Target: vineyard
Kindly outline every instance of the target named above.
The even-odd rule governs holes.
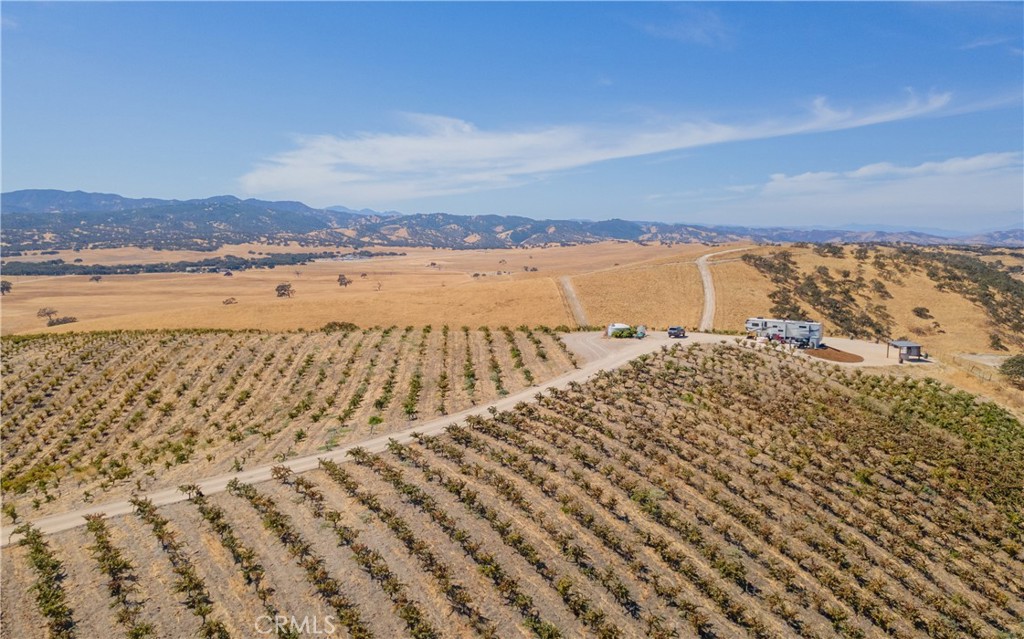
[[[134,513],[44,538],[24,526],[22,542],[3,553],[3,636],[14,638],[45,627],[53,637],[232,637],[321,635],[363,637],[1014,637],[1024,632],[1024,426],[1002,409],[930,380],[875,375],[743,345],[669,347],[593,379],[449,428],[445,434],[392,445],[381,454],[355,448],[346,463],[322,462],[319,470],[297,475],[279,466],[272,481],[254,485],[233,481],[226,492],[205,495],[181,473],[175,476],[188,500],[160,508],[134,498]],[[14,393],[46,395],[45,382],[29,382],[29,361],[50,362],[54,416],[72,403],[65,397],[71,384],[101,383],[104,371],[142,381],[151,365],[167,376],[135,393],[142,400],[156,388],[173,397],[180,382],[187,386],[165,418],[160,395],[138,429],[165,429],[193,409],[225,424],[243,421],[251,402],[276,407],[281,422],[310,391],[309,406],[292,418],[308,435],[301,443],[314,449],[336,434],[305,414],[320,410],[329,384],[340,397],[364,396],[347,420],[357,432],[373,417],[446,410],[520,386],[569,365],[543,332],[444,330],[389,330],[313,336],[189,333],[62,337],[42,345],[4,343]],[[101,351],[106,339],[136,346],[129,364]],[[297,446],[296,424],[260,451],[263,455]],[[315,383],[328,358],[342,371],[356,352],[347,382],[332,374]],[[192,397],[218,397],[239,369],[247,371],[222,398],[189,406]],[[258,383],[255,368],[273,353],[260,377],[284,379],[270,390]],[[195,393],[220,361],[225,369],[205,395]],[[71,443],[67,459],[93,436],[88,430]],[[335,418],[350,402],[341,398],[323,414]],[[89,375],[60,375],[72,360]],[[176,361],[201,361],[203,368],[180,370]],[[294,374],[275,374],[290,356]],[[42,464],[59,439],[34,457]],[[510,332],[521,350],[517,358],[508,346]],[[276,617],[290,620],[276,629],[266,621]],[[235,400],[244,389],[253,389],[246,403]],[[100,415],[124,401],[113,397]],[[115,384],[127,394],[134,382]]]
[[[2,339],[2,483],[5,513],[28,518],[143,491],[174,486],[197,476],[230,472],[323,451],[468,408],[572,370],[574,361],[555,333],[545,328],[396,327],[365,329],[339,323],[325,331],[282,333],[189,330],[66,334]]]

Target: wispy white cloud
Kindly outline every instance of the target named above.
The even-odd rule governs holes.
[[[938,162],[928,162],[912,166],[900,166],[887,162],[874,163],[847,172],[811,172],[790,176],[783,174],[773,174],[768,183],[763,186],[762,194],[796,194],[837,191],[845,191],[879,185],[886,182],[903,181],[922,178],[941,177],[977,176],[1021,167],[1021,154],[1016,152],[982,154],[971,157],[957,157]]]
[[[639,25],[642,30],[655,37],[674,40],[681,42],[719,48],[730,48],[735,44],[736,32],[734,27],[724,21],[716,10],[684,4],[674,5],[673,15],[665,21],[643,23]]]
[[[461,119],[436,115],[404,114],[411,131],[396,133],[366,132],[343,136],[325,134],[296,136],[294,148],[267,158],[239,179],[241,189],[251,195],[287,197],[322,203],[352,202],[365,204],[510,187],[545,178],[554,173],[611,160],[656,154],[722,143],[847,129],[941,113],[951,103],[951,95],[945,92],[920,98],[911,94],[904,102],[861,109],[831,107],[823,97],[815,100],[799,115],[747,123],[728,123],[705,120],[686,120],[608,127],[581,125],[553,125],[511,130],[485,130]]]
[[[1011,42],[1013,40],[1009,37],[995,36],[990,36],[977,39],[971,42],[964,44],[957,48],[960,50],[970,50],[980,48],[995,46]]]
[[[791,175],[773,174],[762,184],[722,189],[733,195],[727,203],[717,203],[712,199],[676,203],[706,220],[716,218],[768,225],[783,218],[786,224],[798,223],[823,225],[856,221],[882,223],[900,220],[901,224],[966,229],[1002,224],[1014,219],[1021,224],[1024,213],[1024,158],[1021,152],[995,152],[966,157],[958,157],[906,166],[885,162],[874,163],[845,171],[814,171]]]

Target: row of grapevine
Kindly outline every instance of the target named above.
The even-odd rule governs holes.
[[[437,482],[455,498],[468,512],[486,521],[499,536],[503,542],[523,557],[551,587],[555,588],[571,611],[600,637],[621,637],[621,630],[608,621],[606,614],[587,597],[580,593],[569,576],[558,574],[540,555],[535,545],[531,544],[517,529],[512,520],[503,518],[497,510],[488,506],[478,499],[478,493],[462,480],[449,478],[443,473],[422,462],[415,467],[422,471],[427,481]],[[355,454],[356,463],[366,464],[384,477],[394,476],[395,470],[377,457]],[[400,459],[412,459],[406,453],[407,449],[396,442],[392,442],[389,450]]]
[[[488,364],[490,372],[490,378],[494,385],[498,395],[503,396],[508,394],[508,390],[504,386],[501,367],[496,356],[494,340],[493,335],[489,328],[485,327],[479,328],[483,334],[488,354]]]
[[[155,633],[152,624],[139,621],[139,614],[143,604],[138,592],[138,576],[136,568],[113,543],[103,515],[86,515],[88,531],[94,536],[95,544],[89,549],[100,570],[107,578],[107,590],[112,601],[111,606],[117,608],[116,620],[124,626],[127,636],[136,639],[153,636]]]
[[[517,343],[515,333],[507,326],[498,327],[504,336],[507,343],[514,367],[521,372],[525,380],[528,384],[532,384],[534,380],[534,376],[532,372],[526,365],[524,361],[522,351]]]
[[[295,477],[287,467],[279,466],[273,470],[274,477],[284,484],[292,487],[310,507],[315,517],[326,521],[336,536],[339,546],[347,548],[351,551],[356,564],[373,579],[388,596],[392,600],[396,614],[403,620],[410,635],[416,639],[430,639],[438,636],[437,630],[426,620],[419,604],[410,597],[407,588],[390,569],[385,559],[377,552],[358,542],[359,531],[340,523],[341,516],[338,511],[325,508],[323,495],[315,484],[301,477]]]
[[[189,484],[178,488],[187,495],[189,502],[195,506],[205,521],[216,534],[221,544],[229,553],[243,575],[246,585],[252,589],[262,604],[267,617],[271,619],[276,619],[282,616],[282,611],[271,601],[275,588],[267,583],[266,570],[259,560],[257,553],[252,547],[246,545],[235,533],[224,509],[213,503],[205,496],[197,485]],[[276,636],[286,639],[294,639],[299,635],[290,625],[276,625]]]
[[[482,636],[494,636],[497,628],[476,608],[469,590],[455,580],[455,570],[432,550],[428,544],[416,535],[409,523],[394,510],[383,505],[378,497],[369,491],[361,490],[359,485],[334,462],[323,460],[321,466],[331,479],[384,523],[395,536],[403,543],[410,555],[414,557],[424,572],[430,575],[443,593],[454,611],[468,620],[476,633]]]
[[[70,639],[76,636],[74,614],[68,602],[63,582],[65,574],[63,564],[54,555],[39,530],[26,523],[17,530],[22,536],[20,545],[28,549],[28,559],[36,575],[36,580],[29,588],[34,591],[38,609],[45,621],[48,633],[52,637],[60,639]]]
[[[481,573],[487,576],[506,602],[515,607],[522,617],[525,626],[541,639],[552,639],[563,635],[550,622],[541,617],[532,597],[523,590],[518,580],[511,576],[492,553],[485,551],[483,545],[467,530],[459,526],[456,520],[433,498],[419,486],[404,481],[399,473],[389,473],[383,478],[398,494],[401,501],[421,511],[446,533],[449,539],[459,544],[464,552],[476,563]],[[340,483],[351,482],[350,476],[337,465],[327,466],[333,478]],[[356,461],[369,459],[363,451],[356,449],[353,454]]]
[[[280,542],[305,572],[307,580],[317,593],[337,614],[339,622],[346,628],[353,639],[365,639],[374,636],[363,619],[363,612],[344,594],[342,585],[327,572],[324,560],[313,551],[309,542],[296,530],[288,516],[280,511],[271,500],[261,494],[251,485],[232,480],[228,487],[230,493],[247,501],[259,515],[264,527],[275,534]]]
[[[29,340],[3,339],[4,365],[10,374],[3,377],[3,468],[0,486],[23,514],[41,515],[134,492],[145,492],[191,480],[197,474],[211,474],[330,449],[380,431],[408,427],[410,419],[454,412],[495,395],[528,387],[529,379],[501,380],[501,387],[476,382],[510,364],[515,356],[499,348],[489,330],[453,332],[446,325],[441,331],[387,328],[303,333],[196,331],[152,331],[51,335]],[[566,357],[540,362],[518,354],[542,378],[565,372],[570,365]],[[489,358],[475,355],[491,339]],[[456,388],[452,381],[460,376],[472,384]]]
[[[195,568],[188,551],[177,539],[176,533],[170,526],[170,521],[159,513],[151,501],[134,497],[131,502],[137,517],[149,526],[166,554],[177,577],[174,589],[183,595],[185,604],[201,621],[200,634],[205,639],[228,639],[230,635],[223,621],[213,617],[213,604],[206,584]]]

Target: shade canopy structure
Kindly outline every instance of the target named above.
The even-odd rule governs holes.
[[[889,357],[889,347],[898,349],[899,355],[901,362],[906,359],[912,358],[921,359],[922,355],[921,349],[923,345],[907,340],[890,340],[887,345],[887,357]]]

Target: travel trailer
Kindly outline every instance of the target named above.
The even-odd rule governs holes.
[[[793,344],[803,347],[817,348],[822,343],[822,323],[803,320],[794,320],[757,317],[747,319],[745,325],[746,331],[757,336]]]

